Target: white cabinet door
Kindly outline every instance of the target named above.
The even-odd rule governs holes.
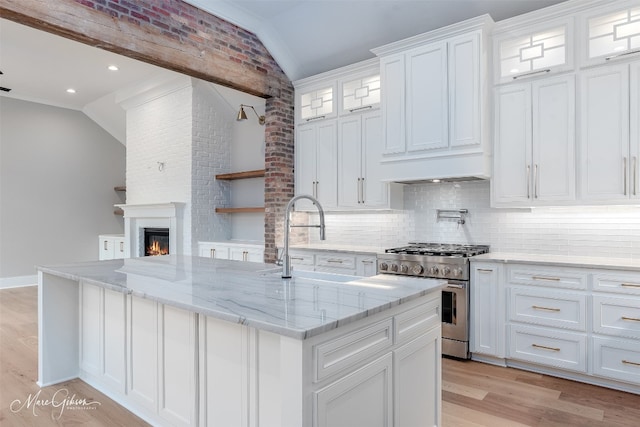
[[[102,359],[101,355],[102,349],[101,331],[103,322],[103,313],[101,309],[102,303],[102,289],[96,286],[82,283],[81,286],[81,317],[80,321],[81,331],[81,352],[80,363],[82,370],[96,376],[100,376],[102,369]]]
[[[356,426],[379,427],[387,427],[393,425],[392,366],[392,354],[388,353],[354,372],[314,393],[315,419],[313,425],[319,427],[351,427]]]
[[[471,333],[470,337],[471,352],[498,357],[504,357],[504,312],[500,313],[500,308],[504,308],[504,298],[501,294],[499,283],[499,267],[491,264],[474,264],[472,270],[472,278],[470,287],[471,293]]]
[[[327,120],[319,122],[311,123],[298,127],[295,148],[296,153],[295,170],[296,195],[305,194],[315,196],[325,209],[337,206],[337,120]],[[297,210],[315,210],[310,201],[302,200],[296,203]]]
[[[585,71],[581,74],[581,134],[579,146],[580,170],[580,181],[579,194],[582,201],[610,200],[623,200],[628,198],[629,142],[629,65],[602,67]]]
[[[229,259],[241,261],[258,262],[264,262],[264,254],[263,250],[255,248],[246,247],[238,246],[231,246],[230,249],[230,257]]]
[[[381,168],[380,161],[382,155],[384,142],[382,138],[382,117],[379,112],[376,111],[362,115],[362,177],[361,188],[362,204],[366,207],[390,207],[389,194],[389,184],[383,181],[384,175]]]
[[[534,202],[561,201],[567,201],[575,199],[575,81],[573,76],[564,77],[541,80],[532,84],[533,106],[533,165],[532,191]]]
[[[316,149],[317,127],[314,123],[306,125],[297,127],[297,135],[295,143],[295,189],[296,195],[302,194],[315,195],[316,169]]]
[[[376,257],[374,256],[358,256],[356,262],[357,262],[356,267],[356,275],[366,277],[373,276],[377,274],[377,270]]]
[[[384,154],[391,154],[404,153],[406,145],[405,122],[405,102],[406,98],[405,89],[405,58],[404,54],[397,54],[380,58],[383,125]]]
[[[631,197],[635,199],[640,197],[640,165],[638,164],[640,155],[640,62],[635,62],[630,65],[630,119],[630,157],[631,161],[630,170],[630,190]]]
[[[496,95],[496,129],[493,192],[493,202],[497,205],[518,205],[531,206],[575,200],[575,84],[573,75],[539,80],[533,83],[515,84],[498,88]]]
[[[362,117],[360,115],[343,118],[339,122],[338,153],[338,206],[354,208],[360,207],[361,201],[361,188],[362,170],[361,166],[362,150]]]
[[[200,243],[199,246],[199,256],[203,257],[219,259],[229,259],[229,247],[221,245],[217,245],[208,243]]]
[[[458,37],[450,40],[448,44],[448,77],[449,99],[449,143],[451,147],[469,148],[480,145],[482,141],[481,130],[481,101],[480,97],[481,91],[480,86],[481,82],[480,69],[480,31],[471,34]]]
[[[196,363],[198,355],[196,341],[196,314],[192,312],[165,305],[159,305],[159,351],[158,356],[160,369],[158,379],[159,415],[173,425],[191,426],[197,424],[197,394]]]
[[[532,148],[531,115],[531,86],[527,84],[518,84],[497,88],[496,97],[494,164],[494,175],[492,180],[493,200],[495,204],[520,204],[529,203],[531,199],[530,183],[531,179],[531,158]]]
[[[129,300],[128,351],[128,368],[127,395],[135,402],[156,414],[158,403],[158,303],[147,299],[131,296]]]
[[[447,47],[446,42],[439,42],[420,47],[406,53],[406,82],[407,104],[406,116],[407,136],[407,151],[412,152],[443,148],[448,147],[448,99],[447,76]]]
[[[264,250],[262,249],[247,248],[246,251],[245,261],[252,262],[258,262],[263,263],[264,261]]]
[[[428,426],[441,426],[441,420],[441,340],[441,327],[436,327],[426,334],[408,343],[394,351],[394,367],[395,399],[396,405],[394,426],[401,427]]]

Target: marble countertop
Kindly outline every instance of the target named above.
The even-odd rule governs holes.
[[[64,265],[37,267],[41,272],[94,285],[148,299],[206,315],[299,339],[305,339],[407,302],[440,289],[447,283],[443,280],[384,275],[363,278],[326,273],[295,271],[293,279],[281,279],[279,266],[267,264],[174,255],[163,256],[77,263]]]
[[[596,257],[574,256],[538,254],[514,253],[505,253],[495,252],[475,256],[469,259],[473,261],[495,262],[510,263],[535,264],[541,264],[554,265],[564,267],[615,269],[634,271],[640,271],[640,260],[635,260],[619,258]]]

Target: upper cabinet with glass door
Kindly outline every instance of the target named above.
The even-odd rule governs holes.
[[[626,59],[640,59],[640,0],[632,1],[618,1],[612,2],[605,7],[596,9],[583,14],[580,22],[582,34],[581,65],[585,66],[605,63],[610,61]]]
[[[300,125],[309,122],[336,117],[378,108],[381,98],[379,60],[376,58],[371,60],[363,61],[293,82],[295,89],[296,124]]]
[[[507,83],[532,77],[541,76],[556,72],[571,70],[573,66],[573,18],[564,18],[564,19],[526,25],[514,25],[512,20],[505,29],[498,23],[494,31],[494,58],[495,84]]]

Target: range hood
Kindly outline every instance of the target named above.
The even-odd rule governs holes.
[[[466,176],[464,177],[457,177],[435,178],[425,179],[403,180],[395,180],[390,182],[405,184],[414,184],[437,183],[459,182],[476,181],[480,181],[489,179],[488,177]]]

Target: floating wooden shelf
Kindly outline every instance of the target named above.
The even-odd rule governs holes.
[[[126,186],[118,186],[114,187],[114,190],[118,192],[126,192]]]
[[[221,174],[215,175],[215,178],[219,180],[233,180],[253,178],[265,177],[265,170],[263,169],[261,170],[257,170],[240,172]]]
[[[261,213],[265,212],[265,208],[263,207],[240,207],[236,208],[215,208],[215,212],[218,213]]]
[[[113,215],[122,215],[120,216],[124,215],[124,211],[121,209],[115,209],[113,213],[115,214]]]

